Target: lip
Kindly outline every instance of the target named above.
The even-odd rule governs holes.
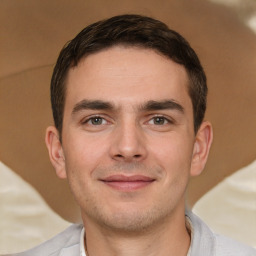
[[[112,175],[100,180],[107,185],[114,189],[124,191],[132,191],[144,188],[144,187],[148,186],[154,182],[155,180],[156,179],[147,176],[141,175],[134,175],[130,176],[122,175]]]

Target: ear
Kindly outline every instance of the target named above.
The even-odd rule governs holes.
[[[192,160],[191,167],[191,173],[190,171],[191,176],[195,176],[200,175],[204,168],[207,161],[208,156],[209,152],[212,142],[213,137],[212,126],[208,121],[204,121],[201,125],[196,135],[194,144]]]
[[[52,164],[56,171],[56,173],[58,177],[63,179],[67,177],[65,166],[65,158],[63,150],[62,145],[59,138],[59,133],[55,126],[49,126],[46,131],[45,142],[48,149],[49,155],[50,160]]]

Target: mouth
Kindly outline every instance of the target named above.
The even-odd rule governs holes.
[[[100,180],[102,181],[102,182],[108,186],[109,186],[114,189],[122,191],[132,191],[136,190],[141,189],[148,186],[154,182],[156,180],[152,178],[142,175],[134,175],[130,176],[122,175],[113,175],[108,177]]]

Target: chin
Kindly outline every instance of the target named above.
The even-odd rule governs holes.
[[[126,209],[121,212],[119,211],[114,212],[112,211],[108,213],[103,213],[103,211],[98,212],[94,212],[94,219],[100,226],[113,231],[128,233],[134,233],[134,232],[138,233],[147,231],[154,226],[159,223],[163,223],[163,218],[167,218],[168,212],[166,211],[160,210],[156,208],[148,210],[144,209],[137,210]]]

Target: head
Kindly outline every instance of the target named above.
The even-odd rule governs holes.
[[[186,41],[177,33],[168,29],[166,25],[150,18],[134,15],[125,15],[98,22],[86,28],[64,47],[57,62],[52,79],[52,104],[56,127],[51,126],[47,129],[46,140],[51,160],[59,177],[68,179],[72,191],[80,207],[86,230],[104,227],[108,229],[136,232],[158,225],[174,222],[184,226],[185,191],[190,177],[200,174],[206,162],[212,138],[211,125],[203,120],[205,110],[207,89],[205,76],[197,56]]]
[[[77,66],[82,59],[92,54],[117,45],[130,46],[135,46],[147,49],[151,49],[158,52],[177,63],[182,65],[186,69],[189,79],[188,88],[188,92],[192,102],[194,119],[194,131],[196,133],[204,118],[206,107],[207,88],[206,81],[206,77],[204,71],[196,54],[187,41],[180,35],[176,32],[170,29],[163,23],[157,20],[148,17],[137,15],[120,15],[109,19],[100,21],[88,26],[79,33],[74,39],[67,43],[60,53],[57,63],[54,69],[51,82],[51,98],[52,108],[55,125],[59,132],[60,140],[61,138],[63,119],[63,113],[65,104],[66,92],[66,79],[70,68]]]

